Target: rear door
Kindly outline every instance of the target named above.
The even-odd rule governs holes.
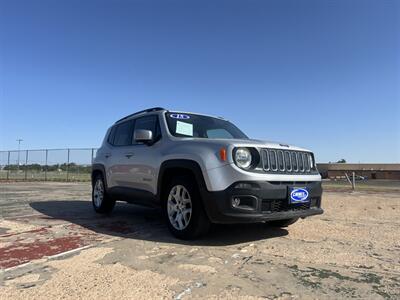
[[[122,188],[126,188],[130,187],[130,178],[129,159],[129,155],[132,151],[132,142],[134,122],[133,120],[129,120],[116,125],[115,132],[112,143],[112,149],[107,160],[108,169],[107,171],[109,180],[108,184],[110,188],[117,187]]]

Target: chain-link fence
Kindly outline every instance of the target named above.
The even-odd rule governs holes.
[[[57,181],[90,181],[91,164],[96,154],[97,148],[76,148],[74,149],[52,149],[30,150],[20,150],[0,151],[0,180]]]

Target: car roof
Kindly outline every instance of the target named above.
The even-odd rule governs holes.
[[[115,122],[115,124],[119,123],[123,121],[131,118],[135,116],[152,112],[161,111],[168,111],[164,108],[160,107],[153,107],[155,108],[150,108],[140,111],[134,113],[124,117]]]
[[[132,118],[137,116],[142,115],[153,112],[161,112],[163,111],[168,112],[172,112],[182,114],[190,114],[203,116],[215,118],[223,120],[227,120],[226,119],[222,117],[205,114],[192,112],[181,111],[173,110],[171,111],[161,107],[152,107],[154,108],[150,108],[136,112],[132,114],[126,116],[116,121],[115,124],[117,124],[121,122]]]

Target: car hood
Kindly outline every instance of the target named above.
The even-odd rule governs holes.
[[[229,146],[238,147],[258,147],[279,149],[288,150],[306,151],[311,152],[310,150],[292,145],[285,143],[280,142],[268,141],[253,139],[216,139],[194,138],[184,138],[185,140],[189,140],[193,142],[205,143],[206,144],[212,144]]]

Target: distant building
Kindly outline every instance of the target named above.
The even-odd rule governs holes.
[[[385,179],[400,180],[400,164],[381,164],[377,163],[369,164],[359,163],[361,164],[345,163],[321,163],[317,165],[318,169],[321,174],[322,178],[339,178],[344,177],[346,172],[349,176],[353,172],[359,176],[365,176],[371,179]]]

